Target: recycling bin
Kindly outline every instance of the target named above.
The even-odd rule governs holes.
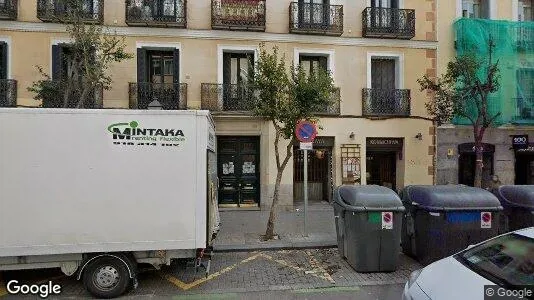
[[[451,255],[469,246],[483,241],[499,234],[499,219],[503,208],[495,195],[484,189],[460,185],[439,185],[435,186],[425,185],[413,186],[406,186],[401,193],[401,198],[406,209],[404,215],[401,244],[403,253],[414,258],[424,265]]]
[[[501,226],[502,233],[513,231],[524,228],[534,226],[534,185],[503,185],[496,189],[495,193],[504,209]]]
[[[334,211],[339,252],[357,272],[391,272],[397,269],[400,252],[400,240],[402,224],[402,217],[404,208],[400,199],[396,193],[390,189],[375,185],[360,186],[356,185],[344,185],[336,188],[334,192]]]

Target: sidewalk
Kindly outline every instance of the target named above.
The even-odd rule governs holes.
[[[259,211],[221,211],[221,229],[214,243],[214,251],[231,251],[265,249],[308,248],[331,247],[337,246],[333,208],[326,202],[321,203],[310,203],[308,213],[307,236],[304,235],[304,208],[303,204],[296,204],[294,210],[289,212],[285,211],[279,211],[275,226],[275,231],[279,236],[279,240],[261,241],[260,236],[265,234],[266,226],[270,211],[269,210]]]

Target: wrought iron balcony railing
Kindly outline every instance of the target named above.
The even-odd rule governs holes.
[[[220,84],[202,83],[201,88],[201,108],[215,112],[227,111],[242,112],[248,112],[253,110],[254,104],[253,89],[244,85],[236,84]]]
[[[17,19],[18,11],[18,0],[5,0],[0,2],[0,19],[3,20],[15,20]]]
[[[515,122],[526,122],[533,123],[534,121],[534,99],[533,95],[528,97],[524,97],[516,98],[514,99],[516,104],[515,117],[514,115],[513,119]]]
[[[383,8],[371,7],[367,7],[362,14],[363,27],[362,34],[364,37],[379,38],[387,38],[412,39],[415,35],[415,10],[411,9]]]
[[[66,81],[52,80],[44,82],[42,96],[43,96],[42,103],[42,107],[47,108],[77,108],[94,109],[103,107],[103,86],[98,86],[89,91],[87,96],[83,102],[81,101],[83,90],[77,89],[68,89],[68,83]],[[71,92],[65,92],[69,90]]]
[[[187,83],[161,83],[139,82],[137,83],[129,83],[129,101],[131,109],[152,109],[175,110],[183,110],[187,109]]]
[[[187,25],[186,8],[187,4],[186,0],[156,0],[148,1],[126,0],[126,23],[131,26],[153,26],[176,27],[185,28]]]
[[[212,5],[211,9],[212,13],[212,29],[242,30],[257,31],[265,31],[265,21],[266,15],[265,0],[212,0]]]
[[[251,112],[255,106],[254,89],[245,85],[235,84],[219,84],[203,83],[201,87],[201,108],[215,112]],[[340,88],[335,88],[331,94],[331,104],[327,105],[323,108],[319,109],[315,114],[322,115],[336,115],[340,114]]]
[[[60,0],[37,0],[37,17],[44,22],[53,22],[66,23],[75,21],[75,18],[80,18],[83,22],[96,23],[102,24],[103,20],[104,0],[82,0],[78,1],[70,0],[72,1]],[[81,11],[81,14],[75,13],[73,11]],[[76,5],[82,6],[77,8]]]
[[[4,79],[0,80],[0,107],[16,107],[17,103],[17,82],[16,80],[8,79]]]
[[[291,2],[289,9],[289,30],[293,33],[316,34],[339,36],[343,33],[343,5],[330,5],[318,3],[311,3]]]
[[[395,89],[391,90],[377,89],[372,89],[364,88],[362,92],[362,114],[365,116],[410,116],[410,103],[411,101],[410,90],[406,89]]]

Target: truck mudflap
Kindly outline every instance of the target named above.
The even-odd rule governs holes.
[[[208,248],[201,248],[197,249],[195,263],[195,273],[197,273],[202,267],[205,271],[205,277],[209,276],[211,264],[211,260],[213,255],[213,247],[209,246]]]

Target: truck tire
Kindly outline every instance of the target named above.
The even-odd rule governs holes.
[[[129,271],[124,262],[116,258],[108,256],[103,256],[92,261],[86,268],[83,273],[83,280],[85,288],[89,293],[98,298],[114,298],[123,294],[129,286],[131,280]]]

